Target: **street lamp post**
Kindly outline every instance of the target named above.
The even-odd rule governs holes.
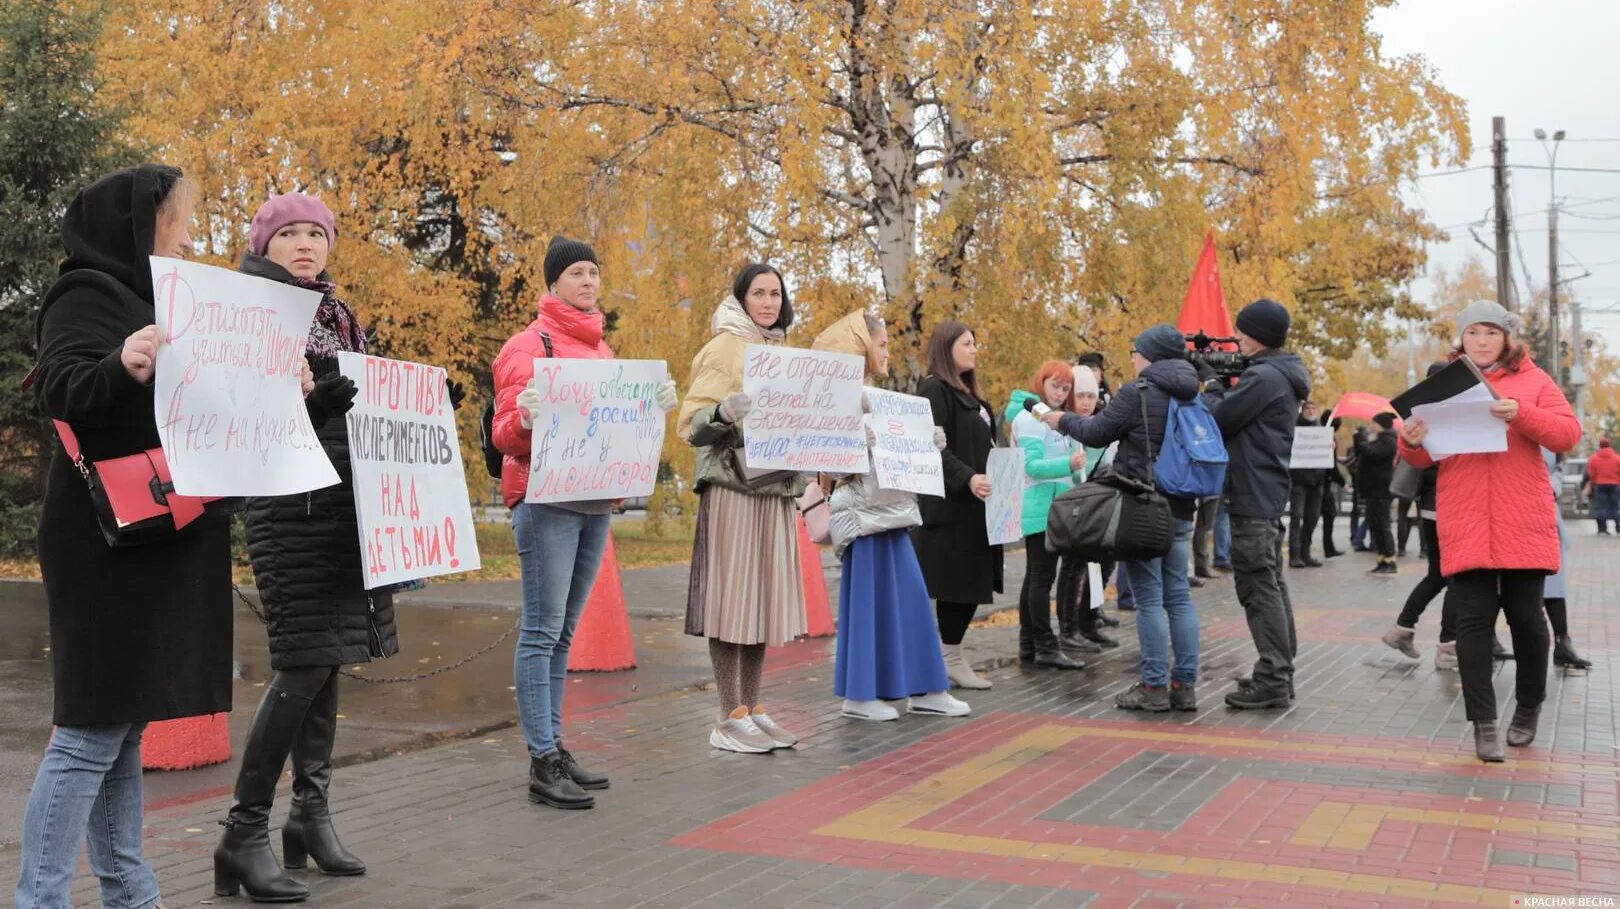
[[[1535,138],[1540,141],[1549,160],[1549,204],[1548,208],[1549,234],[1549,327],[1549,337],[1547,345],[1547,363],[1553,379],[1562,386],[1563,372],[1559,346],[1561,338],[1558,293],[1559,286],[1557,225],[1558,203],[1555,190],[1556,170],[1556,158],[1560,143],[1565,137],[1565,131],[1557,130],[1551,134],[1551,147],[1547,144],[1548,135],[1545,130],[1538,128],[1534,130]]]

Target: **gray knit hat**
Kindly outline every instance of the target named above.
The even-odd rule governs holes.
[[[1500,327],[1510,336],[1517,334],[1519,327],[1519,319],[1497,303],[1489,300],[1478,300],[1465,307],[1455,320],[1459,339],[1471,324],[1487,323]]]

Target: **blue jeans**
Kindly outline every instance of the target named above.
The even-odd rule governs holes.
[[[522,614],[514,665],[520,725],[531,755],[538,758],[557,750],[560,737],[569,650],[573,634],[594,582],[607,541],[610,519],[608,514],[581,514],[547,504],[521,502],[513,511],[513,528],[521,566]]]
[[[1198,620],[1192,603],[1188,578],[1193,521],[1176,519],[1174,536],[1169,553],[1157,559],[1124,563],[1135,599],[1137,631],[1141,656],[1143,685],[1164,686],[1169,679],[1189,685],[1196,683],[1199,657],[1199,633]],[[1171,649],[1175,659],[1173,669],[1168,664]]]
[[[18,909],[71,909],[70,890],[81,844],[87,842],[91,870],[100,880],[102,906],[117,909],[144,909],[157,903],[160,897],[156,876],[143,856],[143,808],[140,745],[145,723],[57,727],[43,757],[25,809],[19,879],[15,894]]]
[[[1216,565],[1223,567],[1230,567],[1231,563],[1232,535],[1229,512],[1223,502],[1216,515],[1213,534],[1214,540],[1213,545],[1214,549],[1213,560]]]

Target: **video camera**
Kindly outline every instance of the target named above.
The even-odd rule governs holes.
[[[1238,340],[1234,337],[1211,337],[1201,331],[1196,334],[1184,336],[1186,341],[1192,344],[1193,348],[1188,354],[1188,358],[1203,374],[1203,368],[1207,367],[1217,377],[1224,380],[1237,377],[1247,370],[1251,364],[1250,358],[1236,351],[1220,350],[1214,349],[1215,344],[1229,344],[1236,346]]]

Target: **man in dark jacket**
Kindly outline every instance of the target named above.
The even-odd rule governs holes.
[[[1397,446],[1396,434],[1393,429],[1394,413],[1385,412],[1375,415],[1374,421],[1380,429],[1377,433],[1364,436],[1357,444],[1357,464],[1355,482],[1364,510],[1364,520],[1368,526],[1372,544],[1377,554],[1377,563],[1370,573],[1385,575],[1397,574],[1394,537],[1391,531],[1391,483]]]
[[[1311,555],[1311,541],[1321,514],[1326,472],[1319,468],[1291,470],[1290,519],[1288,535],[1291,568],[1320,567],[1324,564]],[[1297,426],[1314,428],[1320,425],[1319,409],[1314,402],[1307,400],[1302,405]]]
[[[1236,587],[1259,656],[1250,679],[1225,698],[1229,706],[1241,709],[1286,707],[1293,701],[1293,658],[1298,648],[1291,602],[1282,571],[1282,515],[1288,510],[1290,495],[1289,463],[1300,402],[1309,396],[1310,379],[1299,357],[1282,349],[1291,319],[1286,309],[1272,300],[1260,299],[1243,308],[1235,321],[1240,351],[1252,360],[1233,388],[1214,392],[1209,403],[1224,437],[1230,461],[1225,504],[1231,516],[1233,565]]]

